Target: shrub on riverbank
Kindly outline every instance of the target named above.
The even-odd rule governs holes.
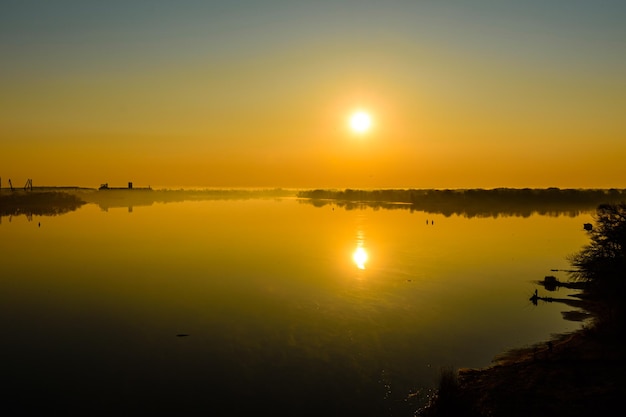
[[[604,297],[623,296],[626,280],[626,203],[618,204],[603,204],[598,207],[595,217],[595,225],[588,232],[591,242],[578,253],[570,257],[570,262],[576,269],[572,274],[573,279],[584,281],[590,284],[591,288],[600,292],[600,296]]]

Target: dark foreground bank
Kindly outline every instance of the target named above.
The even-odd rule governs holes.
[[[429,408],[420,411],[418,415],[427,417],[448,416],[470,416],[474,417],[499,416],[574,416],[613,415],[623,413],[626,390],[626,362],[624,356],[626,346],[621,336],[624,323],[623,317],[614,306],[610,308],[603,303],[593,302],[590,298],[587,302],[587,309],[595,315],[595,323],[572,334],[560,335],[549,341],[530,347],[509,352],[495,360],[492,366],[482,369],[461,369],[456,372],[443,372],[439,393]]]

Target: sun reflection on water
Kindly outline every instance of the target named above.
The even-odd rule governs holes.
[[[364,236],[362,231],[358,231],[357,236],[357,246],[352,255],[353,261],[359,269],[364,270],[368,261],[369,257],[367,250],[364,247]]]
[[[368,259],[368,255],[366,250],[362,247],[357,247],[353,254],[353,260],[359,269],[365,269],[365,264],[367,263]]]

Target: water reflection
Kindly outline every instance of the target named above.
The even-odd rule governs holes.
[[[122,209],[103,212],[97,204],[87,204],[72,214],[46,219],[46,227],[36,230],[24,221],[0,229],[0,252],[4,261],[0,281],[0,327],[12,337],[4,338],[0,351],[8,360],[2,374],[13,382],[6,393],[9,410],[29,407],[24,414],[42,415],[41,407],[82,409],[97,403],[103,415],[114,415],[121,407],[142,414],[196,415],[225,406],[233,416],[265,412],[275,415],[296,415],[306,403],[306,415],[410,416],[419,407],[406,396],[437,381],[440,365],[483,367],[505,347],[534,343],[578,324],[561,320],[562,302],[531,304],[527,297],[548,268],[567,268],[564,256],[588,241],[582,227],[591,217],[467,218],[404,210],[330,210],[286,200],[261,199],[217,200],[137,206],[132,216]],[[555,297],[568,298],[566,287]]]
[[[356,238],[356,248],[352,254],[352,259],[355,264],[358,268],[358,269],[362,270],[366,269],[366,263],[368,262],[369,258],[368,252],[365,247],[364,241],[365,241],[364,237],[364,233],[362,230],[358,230]]]
[[[4,193],[0,192],[0,224],[3,216],[9,217],[10,222],[12,217],[24,215],[28,221],[32,221],[33,216],[56,216],[68,213],[76,210],[86,203],[76,196],[67,193],[57,192],[29,192],[15,191],[10,193]]]
[[[262,189],[258,190],[238,189],[173,190],[164,189],[154,190],[150,188],[140,189],[125,189],[85,189],[78,192],[78,196],[86,202],[96,204],[104,211],[114,208],[128,207],[128,212],[132,212],[134,206],[151,206],[156,203],[166,203],[190,201],[221,200],[244,200],[268,198],[280,198],[293,196],[295,192],[278,188],[274,189]]]
[[[555,188],[541,189],[511,189],[501,188],[490,190],[479,189],[459,190],[417,190],[413,189],[383,190],[312,190],[299,192],[298,196],[303,204],[311,204],[316,207],[322,207],[329,204],[349,210],[371,208],[376,209],[422,211],[429,213],[441,214],[447,217],[460,214],[466,218],[512,216],[527,218],[535,214],[557,217],[563,215],[574,217],[594,210],[601,203],[616,203],[623,200],[626,190],[610,189],[562,189]]]
[[[353,254],[353,260],[359,269],[364,270],[365,268],[365,264],[367,263],[368,259],[368,254],[366,250],[362,247],[360,246],[358,247],[357,247]]]

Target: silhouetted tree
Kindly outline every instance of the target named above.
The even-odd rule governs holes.
[[[570,257],[571,264],[578,269],[573,274],[574,279],[588,282],[594,288],[606,294],[623,295],[626,281],[626,203],[617,204],[602,204],[597,209],[595,217],[595,224],[592,229],[587,231],[592,242],[586,246],[578,253]]]

